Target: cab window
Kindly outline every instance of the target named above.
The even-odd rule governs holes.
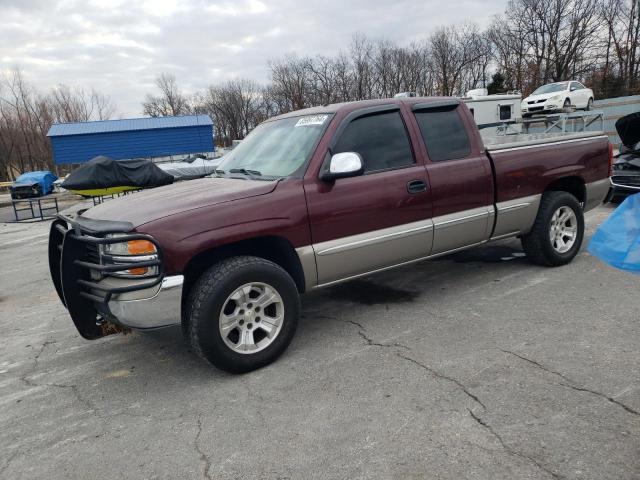
[[[431,109],[415,112],[415,116],[419,126],[427,151],[430,160],[434,162],[466,158],[471,153],[471,147],[466,127],[463,122],[457,108],[445,108],[441,109]]]
[[[394,111],[358,117],[349,123],[338,140],[336,146],[332,149],[333,153],[354,152],[360,154],[364,162],[364,173],[386,170],[396,169],[412,165],[415,161],[405,126],[399,111]]]

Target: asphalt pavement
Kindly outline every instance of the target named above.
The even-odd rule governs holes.
[[[302,322],[288,351],[274,365],[237,377],[217,370],[190,353],[177,328],[150,336],[136,333],[86,341],[77,334],[50,281],[46,253],[49,222],[0,225],[0,478],[5,479],[469,479],[640,479],[640,277],[608,268],[583,250],[568,267],[544,268],[528,264],[516,239],[494,243],[437,260],[413,265],[304,295]],[[605,206],[587,214],[587,239],[612,209]]]

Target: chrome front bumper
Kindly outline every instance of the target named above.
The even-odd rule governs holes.
[[[109,300],[108,305],[110,312],[121,325],[135,329],[146,329],[164,327],[179,324],[181,320],[182,289],[184,281],[183,275],[164,277],[158,290],[151,296],[147,298],[133,299],[128,300],[116,298]]]

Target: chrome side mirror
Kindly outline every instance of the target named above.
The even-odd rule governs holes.
[[[320,180],[329,181],[336,179],[356,176],[362,174],[364,167],[364,163],[361,156],[355,152],[341,152],[333,155],[323,166],[320,173]]]

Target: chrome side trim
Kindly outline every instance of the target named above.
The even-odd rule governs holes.
[[[612,182],[608,177],[594,182],[588,183],[585,186],[586,199],[584,207],[584,212],[591,210],[601,204],[604,200],[611,186]]]
[[[301,264],[303,271],[305,283],[305,290],[313,288],[317,283],[317,267],[314,249],[312,245],[309,245],[301,247],[295,249]]]
[[[515,210],[527,207],[532,203],[530,202],[526,202],[528,203],[519,203],[512,205],[499,206],[498,208],[499,212],[504,212],[508,211]],[[509,203],[507,202],[502,202],[505,203]]]
[[[346,251],[358,248],[362,246],[375,244],[396,238],[399,238],[407,236],[417,232],[431,230],[433,226],[431,223],[395,232],[388,233],[343,244],[323,249],[317,252],[317,256],[329,255]],[[326,242],[318,245],[323,245],[330,242]],[[382,230],[370,233],[382,232]],[[416,222],[420,224],[424,222]],[[394,229],[397,227],[391,227]]]
[[[532,227],[538,212],[540,202],[542,194],[533,195],[506,201],[500,202],[496,205],[497,211],[497,217],[494,231],[491,240],[513,236],[522,233],[527,233]]]
[[[624,185],[615,183],[612,181],[611,180],[611,185],[615,187],[619,187],[619,188],[635,190],[640,190],[640,187]]]
[[[179,324],[181,319],[182,288],[184,281],[184,275],[177,275],[164,278],[157,293],[149,298],[131,300],[111,299],[108,304],[110,312],[114,315],[118,322],[125,326],[136,329],[144,329],[155,328]]]
[[[483,211],[478,213],[454,218],[449,220],[439,221],[440,222],[434,220],[434,224],[437,229],[444,227],[445,228],[449,226],[465,222],[472,219],[480,217],[486,216],[490,213],[487,211]],[[439,217],[437,218],[445,218],[450,216],[448,214],[447,216]]]

